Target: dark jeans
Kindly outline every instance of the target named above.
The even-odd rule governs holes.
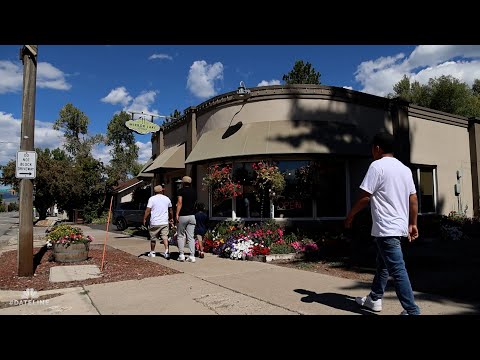
[[[401,248],[401,237],[376,237],[375,241],[377,245],[377,270],[372,284],[370,296],[374,301],[382,298],[386,287],[389,275],[393,277],[394,281],[395,289],[398,298],[403,308],[407,311],[409,315],[420,315],[420,309],[415,303],[413,292],[403,258],[403,254]]]

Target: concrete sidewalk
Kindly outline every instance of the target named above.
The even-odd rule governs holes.
[[[52,290],[38,293],[42,295],[54,293],[63,295],[49,299],[46,305],[24,305],[11,307],[0,310],[0,314],[184,314],[256,314],[277,314],[338,315],[373,314],[359,307],[354,301],[355,296],[364,296],[369,292],[370,283],[336,277],[263,263],[223,259],[211,254],[206,254],[204,259],[197,259],[197,263],[180,262],[159,257],[146,259],[183,272],[179,274],[151,278],[85,286],[61,290]],[[466,303],[422,293],[416,293],[416,299],[424,315],[465,314],[479,314],[479,304]],[[110,232],[107,245],[137,256],[149,250],[149,243],[146,239]],[[402,310],[393,288],[388,288],[383,303],[383,311],[378,315],[398,315]],[[85,233],[95,237],[95,244],[103,244],[107,232],[103,230],[82,226]],[[0,301],[9,301],[20,298],[22,292],[14,291],[0,291]],[[163,246],[157,245],[157,249],[163,250]],[[177,247],[172,247],[171,251],[175,252]]]

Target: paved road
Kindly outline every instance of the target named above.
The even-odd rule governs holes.
[[[0,236],[6,234],[15,224],[18,228],[19,220],[19,212],[0,212]]]

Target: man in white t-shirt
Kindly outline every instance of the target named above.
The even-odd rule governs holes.
[[[415,240],[418,236],[417,222],[418,206],[416,191],[411,170],[393,156],[394,137],[387,133],[380,133],[374,136],[372,147],[372,153],[374,160],[371,164],[360,187],[361,191],[359,198],[352,208],[345,221],[345,227],[350,229],[354,216],[370,202],[372,219],[373,224],[371,234],[375,239],[377,247],[377,269],[372,284],[370,294],[364,297],[357,297],[355,302],[374,311],[382,311],[382,300],[389,275],[393,277],[397,296],[404,310],[401,315],[420,315],[420,309],[415,303],[414,296],[401,249],[401,239],[406,237],[410,241]]]
[[[165,247],[164,258],[169,259],[169,245],[168,240],[169,226],[173,224],[173,215],[172,204],[169,198],[163,194],[163,188],[160,184],[154,187],[155,195],[150,197],[148,201],[144,216],[143,224],[145,225],[148,217],[150,215],[149,231],[151,239],[151,250],[148,255],[150,257],[155,257],[156,255],[155,249],[156,243],[156,239],[162,239]]]

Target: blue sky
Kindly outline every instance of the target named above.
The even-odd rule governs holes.
[[[480,46],[448,45],[407,46],[403,45],[310,45],[306,46],[294,45],[213,45],[209,46],[191,45],[175,46],[171,45],[133,46],[119,45],[106,46],[98,45],[39,45],[37,84],[35,146],[54,148],[62,145],[62,134],[51,127],[62,107],[69,102],[83,111],[90,119],[89,132],[105,134],[107,125],[114,113],[123,109],[168,115],[175,109],[183,110],[190,106],[196,105],[216,95],[236,90],[241,80],[249,87],[271,84],[282,84],[282,75],[291,70],[296,60],[309,61],[320,74],[322,84],[343,87],[382,96],[392,92],[392,85],[406,75],[425,84],[431,76],[453,75],[470,84],[476,78],[480,78]],[[0,166],[13,159],[19,148],[23,66],[18,56],[21,45],[2,45],[0,49]],[[140,149],[139,161],[144,162],[151,156],[150,135],[135,135]],[[108,148],[100,146],[95,149],[94,155],[105,162],[109,160]]]

